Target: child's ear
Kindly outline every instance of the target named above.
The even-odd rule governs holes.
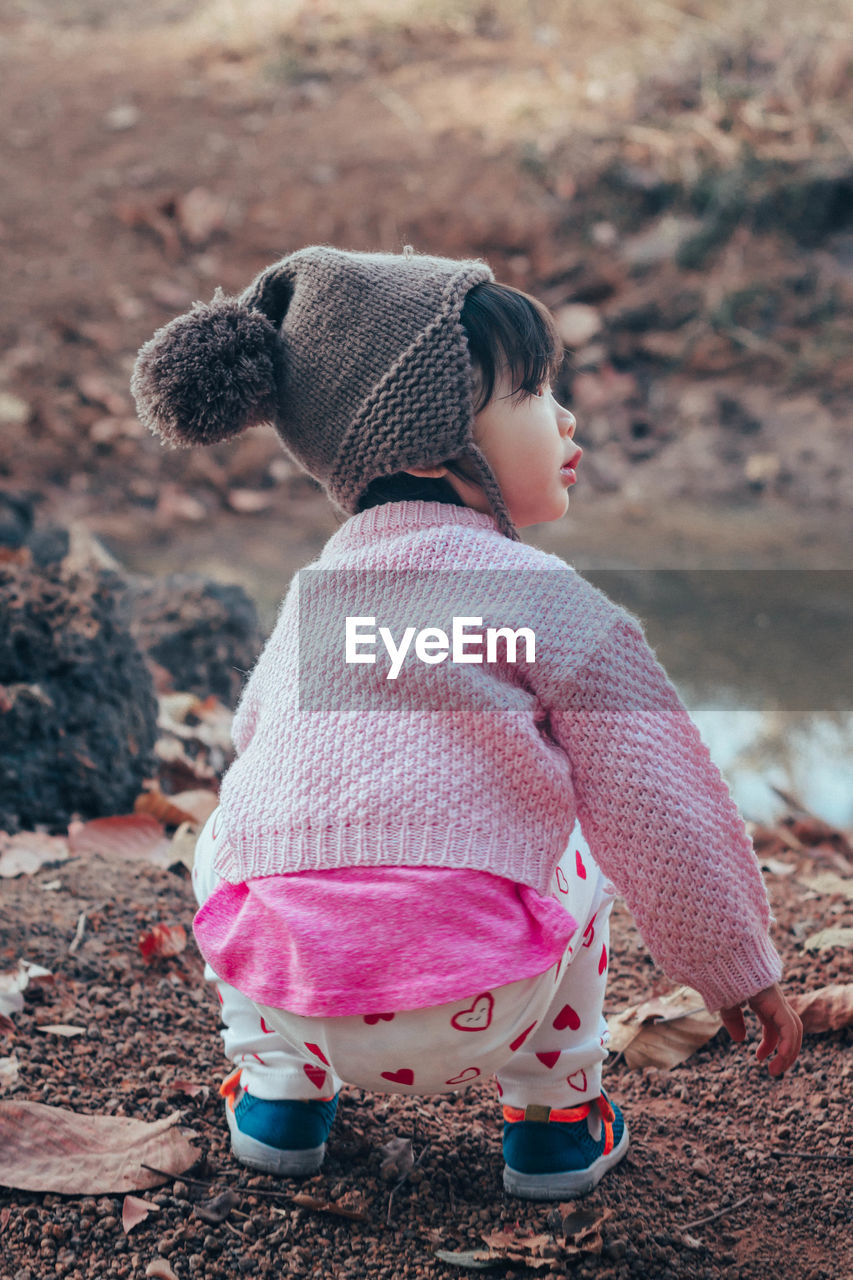
[[[448,474],[448,470],[447,466],[438,465],[434,466],[415,466],[402,469],[407,473],[420,478],[440,478]]]

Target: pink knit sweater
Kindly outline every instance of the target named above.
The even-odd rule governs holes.
[[[768,936],[769,906],[750,839],[718,769],[634,618],[577,574],[562,559],[501,536],[492,517],[450,504],[407,502],[378,506],[351,518],[331,537],[317,561],[294,578],[271,636],[248,682],[233,725],[238,757],[223,780],[221,800],[225,837],[215,868],[231,884],[298,871],[385,866],[468,868],[501,876],[544,893],[577,817],[598,863],[624,897],[654,958],[670,977],[699,989],[710,1009],[737,1003],[778,979],[782,967]],[[345,615],[373,616],[399,639],[406,624],[450,628],[450,608],[493,625],[535,632],[535,657],[522,646],[514,663],[500,647],[496,664],[424,663],[409,652],[396,680],[387,679],[390,660],[378,646],[375,665],[347,665],[343,645]]]

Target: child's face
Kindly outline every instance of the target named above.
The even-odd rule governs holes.
[[[496,475],[511,517],[517,528],[557,520],[566,514],[569,504],[569,489],[576,479],[575,470],[584,451],[572,441],[576,424],[574,416],[556,400],[547,383],[533,396],[513,397],[511,377],[504,371],[488,404],[476,415],[473,435]],[[469,507],[488,513],[491,509],[479,486],[465,484],[452,475],[446,476]]]

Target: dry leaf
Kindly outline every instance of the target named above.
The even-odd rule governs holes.
[[[0,877],[8,878],[33,874],[46,865],[66,861],[69,856],[68,842],[64,837],[50,836],[39,832],[25,831],[12,836],[0,831]]]
[[[210,1092],[209,1086],[200,1084],[182,1079],[175,1079],[169,1083],[169,1090],[174,1093],[182,1093],[192,1098],[201,1095],[205,1102]]]
[[[72,854],[76,856],[95,855],[129,861],[142,861],[165,867],[170,866],[169,845],[163,825],[149,814],[130,814],[112,817],[95,819],[85,823],[73,822],[69,825],[68,842]]]
[[[386,1180],[405,1176],[413,1167],[414,1159],[411,1138],[394,1137],[380,1146],[380,1150],[385,1153],[380,1169],[381,1176]]]
[[[783,876],[787,876],[793,874],[796,869],[794,865],[786,863],[771,857],[760,859],[760,867],[774,875]]]
[[[18,1082],[19,1078],[20,1061],[15,1054],[0,1058],[0,1090],[9,1090]]]
[[[688,987],[681,987],[663,997],[657,997],[625,1010],[609,1023],[611,1035],[609,1046],[614,1052],[623,1052],[628,1067],[656,1066],[670,1068],[684,1061],[716,1034],[722,1024],[719,1014],[708,1012],[700,994]]]
[[[169,796],[164,795],[158,788],[139,794],[134,804],[134,813],[147,813],[166,825],[177,826],[188,822],[202,827],[219,803],[217,795],[208,789],[196,789]]]
[[[227,500],[229,507],[234,511],[240,514],[255,514],[265,511],[270,507],[274,496],[271,491],[263,491],[240,488],[233,488],[227,492]]]
[[[209,1200],[204,1204],[198,1204],[194,1206],[194,1213],[204,1221],[210,1224],[220,1224],[228,1218],[232,1209],[236,1208],[240,1201],[240,1197],[233,1191],[228,1189]]]
[[[521,1262],[527,1267],[535,1269],[545,1267],[550,1268],[551,1263],[558,1253],[558,1247],[550,1233],[523,1235],[519,1233],[503,1230],[499,1230],[481,1236],[488,1249],[490,1254],[495,1260]]]
[[[136,1226],[147,1219],[150,1213],[159,1211],[160,1207],[151,1201],[130,1195],[124,1197],[122,1209],[122,1225],[124,1232],[128,1234]]]
[[[796,881],[818,894],[829,896],[841,895],[849,900],[853,899],[853,878],[840,876],[835,872],[826,870],[807,875],[798,875]]]
[[[853,984],[832,984],[802,995],[788,996],[789,1002],[802,1020],[804,1032],[811,1033],[840,1029],[853,1023]]]
[[[807,951],[815,951],[820,952],[837,947],[848,948],[853,946],[853,927],[834,926],[819,931],[807,938],[803,943],[803,949]]]
[[[602,1252],[603,1246],[602,1226],[612,1214],[612,1210],[606,1209],[599,1211],[588,1209],[579,1209],[571,1204],[560,1204],[557,1209],[567,1212],[562,1221],[562,1230],[565,1242],[561,1253],[570,1256],[584,1255],[597,1256]]]
[[[204,245],[214,233],[223,227],[228,207],[228,200],[198,185],[175,201],[175,212],[180,229],[190,244],[197,247]]]
[[[7,1015],[21,1010],[24,1006],[23,991],[30,983],[53,979],[53,974],[47,969],[27,961],[19,960],[17,969],[0,972],[0,1030],[13,1031],[15,1026]]]
[[[184,822],[177,829],[173,835],[170,847],[171,851],[172,864],[181,863],[191,872],[194,866],[195,850],[200,832],[200,826],[190,822]]]
[[[34,1102],[0,1101],[0,1185],[22,1190],[77,1195],[109,1194],[151,1188],[190,1168],[198,1158],[198,1152],[175,1127],[183,1113],[177,1112],[151,1123],[125,1117],[83,1114]],[[164,1170],[162,1174],[154,1173],[142,1165]]]
[[[161,1257],[157,1257],[147,1264],[145,1272],[145,1277],[155,1277],[159,1280],[178,1280],[178,1278],[166,1260]]]
[[[150,961],[156,958],[168,958],[179,954],[186,948],[187,942],[186,930],[180,925],[169,926],[161,923],[156,923],[148,933],[141,935],[139,942],[140,950],[144,959]]]

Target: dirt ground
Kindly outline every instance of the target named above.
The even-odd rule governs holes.
[[[853,241],[848,106],[851,32],[843,7],[824,0],[801,15],[789,0],[746,40],[727,31],[726,4],[641,6],[581,4],[584,20],[567,36],[564,6],[464,4],[440,6],[443,18],[384,19],[375,5],[300,4],[290,25],[270,23],[270,6],[154,0],[148,5],[13,0],[0,15],[0,268],[0,488],[37,495],[43,522],[83,523],[131,568],[153,573],[189,567],[248,586],[268,620],[291,572],[312,557],[339,522],[323,495],[295,473],[268,430],[205,452],[169,454],[140,431],[127,388],[136,349],[156,328],[219,285],[237,292],[268,262],[308,242],[487,256],[499,277],[535,292],[558,312],[571,353],[560,387],[577,413],[586,473],[561,532],[533,530],[531,539],[584,565],[849,567],[853,530],[853,456],[849,450]],[[364,1196],[363,1222],[292,1205],[293,1184],[253,1177],[231,1159],[217,1085],[227,1069],[217,1037],[217,1012],[192,946],[175,959],[146,964],[137,938],[157,921],[189,927],[195,904],[184,872],[84,858],[1,883],[0,970],[24,958],[52,969],[55,981],[31,988],[0,1053],[20,1060],[14,1099],[151,1120],[180,1106],[204,1155],[192,1176],[150,1194],[162,1209],[125,1237],[119,1198],[0,1192],[0,1280],[142,1276],[159,1256],[178,1276],[459,1276],[434,1250],[470,1250],[499,1227],[521,1236],[555,1230],[551,1207],[516,1201],[502,1193],[499,1108],[489,1085],[446,1099],[405,1100],[345,1092],[323,1171],[300,1188],[335,1204],[354,1191]],[[602,1253],[571,1258],[557,1245],[545,1274],[683,1280],[842,1280],[853,1275],[850,1198],[851,1029],[807,1036],[794,1071],[776,1083],[754,1062],[755,1024],[749,1046],[733,1046],[723,1031],[678,1068],[630,1071],[621,1057],[607,1066],[606,1085],[624,1109],[633,1141],[627,1158],[583,1204],[608,1210]],[[803,883],[832,862],[826,848],[795,852],[781,845],[766,876],[791,993],[851,980],[850,947],[810,952],[802,944],[826,924],[853,926],[845,891]],[[622,906],[616,910],[608,1013],[666,988]],[[381,1143],[410,1136],[418,1165],[398,1190],[380,1176]],[[240,1192],[238,1211],[218,1226],[201,1221],[193,1205],[228,1187]],[[87,1034],[69,1039],[37,1030],[56,1023],[84,1024]]]
[[[19,1059],[20,1079],[11,1096],[84,1112],[155,1119],[179,1107],[203,1156],[192,1176],[140,1194],[162,1207],[126,1237],[121,1228],[122,1196],[70,1196],[0,1191],[0,1276],[3,1280],[82,1279],[91,1275],[140,1278],[156,1258],[166,1258],[176,1277],[280,1276],[451,1277],[467,1273],[435,1257],[435,1251],[477,1250],[485,1233],[502,1230],[520,1238],[554,1232],[553,1205],[524,1203],[503,1193],[500,1108],[492,1083],[432,1098],[380,1097],[345,1088],[321,1173],[301,1183],[254,1176],[232,1159],[218,1085],[229,1069],[218,1038],[218,1003],[203,981],[201,961],[192,946],[175,958],[146,963],[137,940],[157,923],[190,927],[195,904],[186,871],[87,857],[4,882],[0,924],[0,968],[23,957],[51,969],[54,981],[30,986],[2,1051]],[[558,1232],[545,1274],[643,1280],[760,1280],[783,1275],[794,1280],[841,1280],[853,1274],[849,1101],[853,1084],[853,1030],[806,1035],[801,1057],[787,1076],[775,1082],[754,1060],[758,1025],[752,1020],[747,1044],[737,1047],[723,1030],[679,1067],[629,1070],[620,1056],[605,1066],[605,1086],[623,1108],[632,1138],[628,1155],[581,1204],[606,1218],[601,1253],[571,1258],[561,1251]],[[853,925],[850,895],[838,890],[838,864],[829,845],[792,854],[779,842],[766,848],[768,889],[776,921],[772,936],[783,958],[790,994],[853,980],[850,944],[815,953],[803,945],[818,928]],[[610,1016],[670,984],[656,971],[621,901],[614,913],[606,1013]],[[410,1138],[417,1165],[401,1187],[382,1178],[382,1146],[394,1137]],[[237,1212],[218,1225],[205,1224],[193,1210],[227,1188],[239,1193]],[[355,1221],[293,1204],[298,1191],[344,1207],[355,1197],[365,1216]],[[86,1033],[71,1039],[38,1029],[59,1024],[83,1026]],[[500,1263],[491,1274],[533,1274]],[[834,868],[836,878],[807,884]]]

